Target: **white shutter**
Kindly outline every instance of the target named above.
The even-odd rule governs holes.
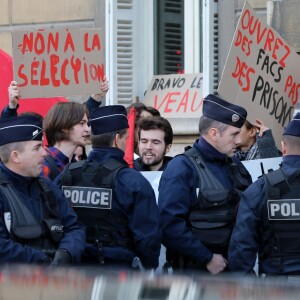
[[[111,75],[110,73],[110,78],[112,78],[111,93],[112,99],[111,103],[120,104],[127,106],[132,101],[136,94],[135,61],[136,54],[135,56],[136,47],[134,46],[136,42],[136,19],[135,4],[136,0],[114,0],[111,6],[112,9],[110,17],[112,26],[111,35],[110,60],[109,60]]]
[[[218,86],[218,62],[219,40],[218,33],[219,29],[218,22],[218,0],[204,0],[203,3],[203,66],[203,74],[205,74],[203,82],[203,91],[204,95],[211,93],[216,93]]]

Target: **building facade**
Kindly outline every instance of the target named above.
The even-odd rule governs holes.
[[[110,88],[105,104],[122,104],[126,106],[135,101],[143,101],[143,96],[153,76],[157,74],[188,73],[203,73],[204,77],[203,84],[204,95],[216,92],[227,57],[238,20],[244,5],[244,0],[88,0],[54,0],[50,1],[40,0],[0,0],[0,48],[12,56],[11,31],[23,29],[76,28],[80,27],[89,28],[101,27],[105,29],[105,37],[106,73],[110,83]],[[300,51],[300,39],[297,13],[300,7],[300,1],[296,0],[275,1],[257,0],[248,0],[249,3],[263,19],[276,29],[291,46]],[[183,151],[183,146],[191,143],[197,136],[198,120],[186,120],[171,122],[175,133],[175,146],[172,152],[177,153]],[[86,96],[79,95],[75,100],[81,101]]]

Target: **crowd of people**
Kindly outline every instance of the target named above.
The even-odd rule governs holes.
[[[0,121],[0,252],[0,263],[34,263],[55,266],[70,264],[96,267],[154,269],[158,268],[161,243],[167,248],[166,262],[176,272],[204,272],[216,275],[223,272],[234,272],[252,274],[258,256],[259,274],[273,275],[300,275],[300,240],[297,235],[300,222],[300,209],[298,194],[300,167],[300,113],[294,117],[283,133],[281,152],[276,146],[271,130],[260,119],[251,124],[243,107],[229,102],[216,95],[207,95],[203,100],[203,112],[199,122],[199,137],[192,146],[173,158],[167,155],[173,144],[173,130],[168,120],[161,116],[158,110],[140,103],[131,105],[136,109],[134,148],[137,157],[134,161],[133,168],[129,168],[124,156],[129,127],[127,115],[129,109],[121,105],[101,105],[102,99],[108,91],[108,82],[105,78],[99,94],[94,94],[84,103],[65,102],[54,104],[45,117],[29,112],[18,115],[20,92],[17,82],[13,81],[8,89],[10,102],[2,111]],[[254,182],[241,161],[282,156],[284,160],[280,169],[267,174]],[[158,201],[151,185],[139,171],[161,171]],[[85,147],[89,140],[93,149],[87,154]]]

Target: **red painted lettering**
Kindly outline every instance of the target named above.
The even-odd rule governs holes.
[[[67,71],[66,71],[68,63],[69,63],[69,60],[67,59],[65,59],[62,65],[61,70],[61,81],[62,81],[64,85],[69,85],[70,81],[70,80],[66,78],[66,75]]]
[[[71,48],[74,53],[75,49],[75,48],[71,33],[69,32],[68,31],[65,43],[64,50],[65,54],[67,52],[69,47],[71,47]]]
[[[58,67],[56,66],[59,62],[59,56],[58,56],[54,54],[50,55],[50,75],[52,83],[54,87],[59,87],[60,85],[60,80],[58,80],[57,81],[56,76],[58,72]]]
[[[32,52],[33,48],[33,32],[31,32],[28,37],[28,34],[24,34],[23,40],[22,47],[21,51],[23,55],[27,51]]]
[[[28,84],[28,80],[27,75],[22,72],[22,71],[24,68],[24,64],[21,64],[18,69],[18,74],[19,78],[23,80],[23,82],[19,82],[19,87],[22,87],[27,85]]]
[[[45,52],[45,43],[43,35],[39,32],[37,32],[34,45],[34,49],[36,54],[39,55]]]
[[[79,82],[79,77],[78,75],[81,68],[81,63],[80,59],[76,58],[75,60],[74,56],[74,54],[71,58],[71,66],[74,72],[74,78],[76,83],[78,84]]]
[[[267,29],[267,27],[264,28],[262,32],[261,31],[261,22],[258,23],[257,38],[256,36],[257,40],[257,45],[258,43],[259,45],[262,40],[264,36]]]
[[[85,82],[88,83],[89,82],[88,77],[88,70],[87,65],[88,64],[84,63],[84,74]]]
[[[286,66],[285,61],[291,52],[290,47],[289,49],[288,45],[285,45],[284,48],[286,51],[284,55],[280,60],[279,62],[282,67],[285,67]]]
[[[187,89],[183,96],[181,101],[178,106],[176,112],[178,112],[179,111],[182,106],[183,108],[183,112],[186,112],[187,110],[188,101],[189,95],[189,89]]]
[[[200,109],[201,106],[203,102],[203,97],[196,108],[195,105],[195,101],[197,97],[198,93],[199,92],[195,92],[194,95],[192,102],[191,109],[192,112],[195,112]]]
[[[169,91],[165,96],[163,100],[159,106],[158,101],[158,97],[156,94],[154,101],[154,107],[159,110],[160,110],[165,101],[167,100],[169,96]]]
[[[171,103],[176,103],[176,99],[173,98],[173,99],[170,97],[182,94],[179,92],[170,92],[169,95],[164,111],[165,113],[169,113],[173,111],[173,109],[168,107],[170,106],[169,105],[173,104]]]
[[[288,93],[288,96],[291,101],[292,101],[292,105],[295,105],[298,101],[298,97],[299,93],[298,91],[300,87],[300,83],[298,84],[295,82],[291,74],[287,78],[285,85],[284,92]]]
[[[248,36],[243,36],[243,35],[239,29],[238,31],[238,35],[236,40],[234,44],[236,46],[241,46],[242,51],[247,55],[245,56],[249,56],[251,51],[251,45],[253,42],[246,37]]]
[[[31,77],[30,75],[31,81],[31,85],[38,85],[39,82],[38,79],[34,79],[36,78],[34,77],[38,75],[37,69],[39,66],[39,61],[33,61],[31,65]]]
[[[90,34],[86,33],[84,35],[84,49],[86,52],[90,52],[93,51],[96,47],[100,52],[101,47],[100,46],[100,40],[98,34],[94,34],[91,47],[88,46],[89,42],[88,44],[89,39],[89,35]]]
[[[272,49],[272,44],[274,40],[274,33],[273,31],[269,29],[268,32],[266,40],[265,39],[264,49],[266,51],[267,47],[268,49],[271,53]]]
[[[232,77],[238,79],[238,83],[242,88],[243,91],[249,91],[250,87],[250,73],[255,73],[255,70],[247,65],[245,62],[241,62],[239,58],[240,57],[236,57],[237,61],[236,65],[235,70],[232,74]]]
[[[59,40],[59,36],[58,32],[55,32],[55,37],[54,37],[52,32],[50,32],[48,38],[47,48],[47,52],[50,53],[50,51],[54,51],[53,50],[57,52],[58,50]]]
[[[41,76],[40,83],[41,86],[48,86],[50,82],[50,79],[46,77],[46,64],[45,60],[42,60]]]

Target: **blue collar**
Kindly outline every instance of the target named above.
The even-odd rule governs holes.
[[[27,176],[23,176],[16,173],[7,168],[3,163],[0,163],[0,167],[2,170],[0,171],[4,172],[7,177],[7,179],[12,181],[14,184],[22,186],[20,185],[24,185],[29,186],[38,178],[35,178]]]
[[[124,152],[121,150],[117,148],[113,147],[93,147],[91,152],[90,152],[88,156],[88,160],[92,160],[93,159],[99,162],[101,162],[110,159],[114,159],[126,163],[123,157],[124,157]]]
[[[204,155],[207,160],[225,162],[228,158],[226,154],[221,153],[210,144],[202,137],[201,136],[199,140],[195,141],[194,146]]]

